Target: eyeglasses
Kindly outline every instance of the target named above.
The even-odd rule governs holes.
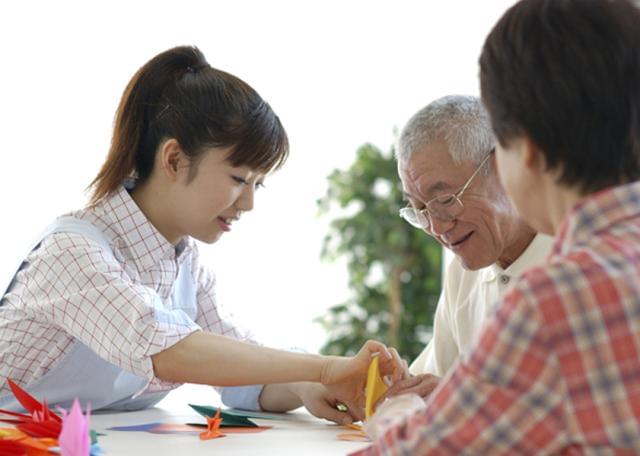
[[[463,212],[464,208],[461,198],[468,187],[492,154],[493,148],[488,155],[483,160],[474,172],[462,187],[456,192],[443,195],[434,198],[426,203],[424,209],[419,210],[409,206],[400,209],[399,214],[403,219],[416,228],[425,230],[431,232],[431,219],[435,218],[445,221],[450,221],[455,219]]]

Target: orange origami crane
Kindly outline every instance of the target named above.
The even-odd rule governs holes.
[[[216,413],[214,417],[206,417],[207,421],[207,430],[199,434],[201,440],[208,440],[227,436],[219,430],[220,425],[222,421],[220,417],[220,408],[218,408]]]

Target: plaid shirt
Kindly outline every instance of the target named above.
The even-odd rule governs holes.
[[[467,352],[427,401],[424,409],[400,421],[399,425],[390,428],[370,447],[356,454],[633,454],[640,454],[640,182],[600,191],[583,200],[564,220],[546,265],[529,270],[503,299],[496,313],[484,329],[474,350]]]
[[[58,233],[46,237],[37,249],[30,253],[8,292],[0,303],[0,396],[10,393],[4,378],[10,378],[22,385],[28,385],[43,376],[69,351],[77,338],[104,359],[130,372],[148,379],[150,392],[169,389],[178,385],[160,381],[154,375],[151,356],[173,345],[194,331],[201,329],[247,341],[251,340],[250,336],[238,328],[216,302],[214,290],[214,276],[200,265],[196,245],[191,238],[173,246],[157,231],[122,187],[118,192],[95,206],[70,214],[91,223],[104,232],[111,244],[113,257],[93,241],[78,234]],[[198,314],[194,322],[172,321],[170,312],[159,319],[154,305],[159,299],[168,311],[180,308],[180,303],[172,301],[171,296],[179,265],[189,261],[197,290]]]

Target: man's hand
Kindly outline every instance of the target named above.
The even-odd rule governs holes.
[[[381,404],[384,400],[398,395],[412,393],[426,399],[429,395],[437,386],[441,378],[431,374],[421,374],[409,377],[393,384],[377,402],[376,406]]]

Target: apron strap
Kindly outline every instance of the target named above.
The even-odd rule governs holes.
[[[29,254],[39,246],[46,237],[55,233],[69,233],[78,234],[87,237],[96,242],[109,254],[113,257],[113,252],[108,239],[103,232],[91,223],[72,216],[63,216],[58,218],[40,233],[31,244],[31,247],[25,255],[21,258],[19,263],[15,266],[11,275],[8,281],[1,284],[0,293],[0,307],[2,304],[2,299],[9,290],[17,273],[21,270]]]

